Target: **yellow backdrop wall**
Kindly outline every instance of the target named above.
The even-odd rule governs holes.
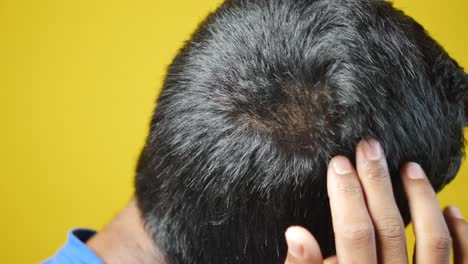
[[[155,98],[160,88],[165,70],[178,49],[205,16],[219,4],[220,0],[173,0],[169,1],[151,0],[122,1],[100,0],[62,1],[0,0],[0,119],[2,123],[0,131],[0,198],[2,202],[0,224],[2,231],[0,238],[0,258],[3,263],[36,263],[50,255],[63,243],[70,228],[80,226],[100,229],[131,198],[134,166],[145,138]],[[411,14],[427,28],[464,67],[468,67],[468,38],[465,30],[468,25],[468,2],[464,0],[395,0],[396,5]],[[441,204],[459,204],[463,213],[468,217],[468,198],[466,192],[468,181],[468,167],[465,162],[458,178],[440,194]]]

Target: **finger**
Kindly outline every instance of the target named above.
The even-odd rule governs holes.
[[[437,198],[433,189],[420,166],[416,163],[410,162],[403,167],[402,172],[402,177],[405,190],[408,199],[411,216],[413,222],[416,241],[416,247],[415,264],[449,263],[451,244],[451,238],[446,224],[441,212]]]
[[[328,170],[328,181],[327,186],[331,209],[338,261],[342,264],[349,263],[377,263],[373,225],[367,210],[360,183],[351,162],[345,157],[341,156],[337,156],[331,160]]]
[[[285,234],[288,247],[288,251],[286,259],[285,264],[322,264],[322,256],[319,245],[315,239],[305,228],[295,226],[287,229]]]
[[[338,264],[338,260],[336,256],[331,256],[333,257],[328,257],[328,258],[324,260],[323,264]]]
[[[374,225],[376,235],[377,247],[377,251],[379,263],[408,263],[404,224],[394,198],[391,181],[384,153],[378,141],[374,140],[365,141],[363,140],[357,145],[356,157],[357,173],[362,186],[368,210]]]
[[[454,256],[454,263],[457,264],[468,263],[468,223],[462,219],[461,214],[457,208],[453,206],[448,206],[444,211],[444,216],[448,225],[449,230],[453,240]]]

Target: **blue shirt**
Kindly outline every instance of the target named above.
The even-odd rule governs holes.
[[[85,245],[86,241],[90,239],[96,232],[92,230],[84,229],[75,229],[70,231],[68,235],[68,239],[66,243],[56,254],[56,255],[41,264],[105,264],[90,248]]]

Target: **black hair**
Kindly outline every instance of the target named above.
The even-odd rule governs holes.
[[[463,99],[468,81],[463,69],[426,33],[422,26],[387,2],[376,0],[233,0],[225,2],[201,24],[170,65],[151,123],[148,137],[137,166],[136,197],[148,231],[169,264],[283,263],[287,249],[283,232],[291,225],[305,226],[317,239],[325,256],[335,253],[334,240],[326,187],[326,170],[329,160],[336,155],[345,155],[354,161],[355,146],[360,139],[376,138],[382,145],[387,157],[396,199],[405,223],[409,223],[409,214],[399,175],[400,167],[409,160],[419,163],[427,174],[435,190],[439,190],[455,176],[463,155],[465,115]]]

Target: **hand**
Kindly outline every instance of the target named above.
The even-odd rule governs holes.
[[[342,156],[334,157],[330,162],[328,170],[328,181],[327,185],[331,208],[336,245],[337,255],[323,260],[318,243],[308,231],[300,227],[290,227],[285,234],[288,244],[288,253],[285,264],[352,263],[408,263],[404,225],[393,196],[392,187],[385,157],[379,143],[374,140],[360,142],[357,147],[356,154],[356,170],[348,159]],[[454,256],[454,264],[468,263],[468,225],[455,207],[448,207],[442,214],[434,191],[421,168],[418,164],[410,162],[403,167],[401,171],[402,180],[408,200],[412,218],[416,240],[414,263],[418,264],[445,263],[450,263],[450,254],[453,238]]]

